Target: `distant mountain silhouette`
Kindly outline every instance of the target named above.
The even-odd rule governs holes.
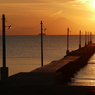
[[[49,25],[47,26],[47,30],[52,34],[57,34],[55,35],[60,34],[58,35],[62,34],[66,34],[67,30],[68,27],[72,33],[73,34],[79,33],[79,30],[78,25],[66,18],[62,17],[63,18],[59,18],[53,22]]]

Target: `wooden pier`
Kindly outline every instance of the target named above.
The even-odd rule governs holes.
[[[88,45],[77,50],[71,52],[67,55],[62,58],[63,59],[52,61],[52,62],[48,64],[43,66],[44,67],[40,67],[30,72],[23,72],[10,76],[6,82],[2,82],[2,81],[0,82],[2,91],[6,90],[9,94],[9,95],[13,94],[11,95],[29,95],[24,93],[29,93],[29,92],[34,95],[38,94],[37,93],[41,95],[60,95],[55,93],[56,91],[54,90],[57,89],[61,92],[62,92],[62,88],[61,87],[61,91],[59,90],[58,86],[59,85],[65,89],[66,89],[66,88],[70,90],[68,87],[69,86],[64,86],[62,85],[66,85],[67,82],[71,80],[69,79],[74,76],[72,75],[78,70],[87,64],[87,62],[91,56],[95,53],[95,44],[92,44]],[[48,91],[45,89],[50,89],[51,93],[53,93],[53,94],[49,94]],[[77,92],[74,94],[71,95],[81,95],[83,94],[79,94]],[[35,90],[39,91],[39,93],[34,91],[37,91]],[[70,95],[68,94],[63,94],[66,95]],[[48,94],[44,94],[47,92]],[[86,89],[85,87],[86,91],[88,88]],[[52,91],[55,91],[54,93]],[[17,94],[14,93],[17,92]],[[43,89],[44,91],[41,90]],[[13,92],[10,91],[12,90]],[[53,90],[52,89],[53,86]],[[4,93],[6,93],[5,91]],[[68,93],[70,93],[69,91]],[[24,94],[21,94],[22,93]]]

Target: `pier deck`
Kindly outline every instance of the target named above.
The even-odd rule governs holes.
[[[53,92],[52,91],[56,90],[55,89],[61,92],[62,94],[62,88],[68,90],[72,91],[71,90],[68,86],[62,86],[67,84],[64,83],[67,83],[76,71],[80,69],[82,67],[87,64],[88,59],[95,53],[95,44],[90,44],[90,45],[83,47],[82,48],[71,52],[63,58],[59,60],[52,61],[52,62],[42,67],[40,67],[30,72],[23,72],[10,76],[6,82],[0,82],[1,86],[1,88],[3,88],[2,92],[5,88],[7,92],[11,94],[10,88],[11,89],[13,90],[13,95],[21,95],[19,94],[23,93],[23,95],[29,95],[24,93],[27,93],[25,92],[30,93],[28,92],[32,93],[32,88],[33,90],[34,88],[33,95],[35,95],[37,94],[36,90],[40,90],[39,93],[41,93],[41,95],[60,95],[55,93],[57,93],[57,91]],[[65,92],[65,90],[63,90],[63,94],[65,95],[69,95],[70,92]],[[75,91],[75,94],[71,94],[74,95],[83,95],[81,94],[80,94]],[[51,93],[53,93],[54,94],[50,94],[48,92],[47,89],[49,89]],[[81,89],[83,87],[79,88],[79,89],[83,92]],[[14,94],[16,93],[14,91],[18,92],[18,94]],[[45,90],[47,92],[48,94],[45,94]],[[74,92],[74,87],[72,88]],[[85,88],[83,89],[87,89],[89,88]],[[43,88],[44,90],[43,92],[42,90]],[[35,91],[36,94],[34,94]],[[78,89],[77,86],[76,88]],[[17,88],[18,90],[15,89]],[[58,89],[60,88],[61,90]],[[52,88],[53,86],[53,90]],[[26,90],[27,88],[27,92]],[[83,91],[85,92],[87,91]],[[24,92],[21,92],[22,91]],[[69,94],[66,94],[67,93]]]

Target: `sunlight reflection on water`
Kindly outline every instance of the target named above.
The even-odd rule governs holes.
[[[72,82],[68,84],[73,85],[81,86],[79,85],[84,86],[95,86],[95,53],[89,60],[87,65],[84,67],[80,69],[81,70],[77,72],[74,76],[75,77],[71,79],[72,81]]]

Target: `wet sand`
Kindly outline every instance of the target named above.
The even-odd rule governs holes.
[[[4,86],[0,87],[1,91],[0,89],[0,95],[85,95],[91,90],[95,90],[95,86],[68,86],[64,85],[66,86],[62,85],[53,85],[49,86],[43,85],[28,85],[24,86],[12,87],[8,86],[10,87],[6,87],[6,85],[3,87]]]

